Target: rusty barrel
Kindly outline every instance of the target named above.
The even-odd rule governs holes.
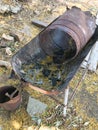
[[[85,12],[80,9],[76,7],[72,7],[71,9],[67,10],[64,14],[59,17],[54,21],[45,29],[39,34],[39,42],[40,46],[44,51],[47,54],[54,57],[53,58],[57,61],[56,62],[61,63],[68,60],[73,59],[82,49],[87,43],[94,33],[96,26],[95,21],[95,17],[91,15],[91,13],[87,11]]]
[[[17,91],[13,96],[11,100],[6,94],[7,94],[11,95],[14,91],[15,93],[16,88],[12,86],[2,86],[4,87],[0,87],[0,107],[4,107],[3,108],[9,111],[13,111],[14,110],[20,105],[22,101],[22,97],[19,91],[17,89]]]

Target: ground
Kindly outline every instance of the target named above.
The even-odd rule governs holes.
[[[62,115],[62,106],[51,99],[50,98],[30,89],[27,87],[24,88],[24,91],[28,92],[31,96],[47,104],[48,106],[47,110],[44,113],[35,115],[34,117],[30,117],[25,109],[25,106],[26,102],[24,99],[22,104],[16,111],[12,112],[8,112],[2,108],[0,108],[0,129],[5,130],[49,130],[97,130],[98,128],[98,70],[94,73],[88,72],[84,80],[80,85],[73,100],[70,102],[67,111],[67,115],[65,119]],[[11,13],[8,12],[0,15],[0,60],[10,61],[12,56],[13,55],[23,46],[26,44],[42,30],[42,28],[39,28],[33,25],[32,22],[33,19],[37,19],[45,22],[49,24],[52,21],[66,10],[66,3],[67,3],[69,7],[75,5],[79,7],[83,10],[87,10],[89,9],[95,16],[97,11],[98,6],[98,2],[97,0],[93,0],[93,2],[90,0],[72,0],[68,1],[62,0],[55,0],[51,1],[47,0],[28,0],[24,2],[17,1],[19,2],[17,3],[22,5],[22,7],[21,11],[16,14]],[[11,85],[17,86],[19,84],[19,80],[15,80],[8,79],[10,75],[11,69],[8,69],[4,67],[0,67],[0,86]],[[70,92],[69,97],[77,84],[82,75],[85,70],[81,69],[80,69],[72,80],[69,85],[70,87]],[[1,43],[2,35],[4,34],[9,35],[10,33],[18,35],[19,39],[20,40],[12,41],[2,41]],[[3,3],[8,5],[13,4],[11,5],[16,5],[15,0],[2,0]],[[62,102],[63,100],[63,94],[56,98],[60,98]],[[10,49],[10,53],[9,53],[6,48],[9,47]],[[41,123],[38,123],[38,119],[41,119]],[[25,97],[24,95],[23,98]]]

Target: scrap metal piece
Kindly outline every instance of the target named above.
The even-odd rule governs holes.
[[[48,95],[55,95],[64,90],[75,74],[80,66],[80,65],[84,59],[87,55],[89,51],[98,38],[98,26],[96,29],[95,19],[90,13],[81,11],[79,8],[74,7],[71,9],[66,11],[63,15],[59,17],[55,20],[45,29],[41,32],[26,45],[17,52],[12,58],[12,67],[15,73],[21,80],[25,81],[25,83],[29,84],[28,87],[30,87],[35,90]],[[47,82],[46,85],[46,89],[42,89],[44,88],[42,86],[38,87],[36,84],[32,83],[31,79],[25,76],[24,77],[25,73],[21,73],[22,67],[24,65],[28,65],[32,64],[32,66],[36,63],[40,63],[41,61],[46,59],[47,55],[54,59],[52,61],[54,64],[58,62],[59,65],[65,66],[65,69],[64,73],[68,72],[67,73],[66,77],[64,77],[62,84],[58,85],[55,89],[54,85],[51,90],[47,91]],[[67,62],[63,64],[62,65],[63,62]]]
[[[19,93],[18,89],[16,93],[16,88],[15,88],[12,86],[2,86],[4,87],[0,87],[0,107],[2,107],[7,110],[9,111],[13,111],[14,110],[21,104],[22,98],[20,92]],[[8,94],[9,95],[14,94],[12,98],[11,100],[9,96],[6,95]]]

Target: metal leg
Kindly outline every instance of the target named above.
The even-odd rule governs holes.
[[[64,104],[65,106],[63,110],[63,116],[66,117],[66,113],[68,101],[69,88],[68,86],[65,90],[64,97]]]

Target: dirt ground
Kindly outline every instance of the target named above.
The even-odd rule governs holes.
[[[9,112],[5,110],[2,108],[0,108],[0,130],[97,130],[98,128],[98,70],[94,73],[88,72],[84,80],[79,87],[76,94],[74,98],[69,104],[67,111],[67,115],[65,119],[62,115],[63,109],[61,105],[57,103],[48,97],[41,94],[35,91],[33,91],[27,87],[24,88],[23,93],[23,102],[17,110],[13,112]],[[36,26],[32,24],[32,19],[36,19],[40,20],[49,24],[52,21],[60,15],[65,11],[66,11],[66,2],[68,6],[68,7],[72,7],[74,5],[81,8],[83,10],[89,10],[95,15],[96,15],[98,6],[98,1],[96,0],[90,1],[92,0],[66,0],[68,1],[62,0],[55,0],[51,1],[47,0],[20,0],[16,2],[14,1],[16,0],[2,0],[2,4],[13,5],[14,7],[17,5],[21,5],[21,11],[15,14],[11,12],[0,13],[0,60],[10,61],[12,56],[23,46],[26,44],[42,30],[42,28],[36,27]],[[27,102],[25,98],[25,93],[28,93],[27,92],[33,97],[47,104],[48,106],[47,110],[44,113],[35,115],[34,117],[30,117],[27,112],[26,109],[26,104]],[[9,69],[4,67],[0,67],[0,87],[8,85],[12,85],[16,86],[20,84],[19,80],[13,79],[15,80],[9,79],[9,77],[11,72],[11,68]],[[82,75],[82,73],[86,70],[80,69],[72,80],[69,85],[70,87],[70,92],[69,96],[70,96]],[[14,41],[8,40],[2,40],[3,34],[7,35],[14,34],[16,35]],[[60,99],[63,103],[63,94],[56,98]],[[39,120],[40,118],[41,122],[39,124]]]

